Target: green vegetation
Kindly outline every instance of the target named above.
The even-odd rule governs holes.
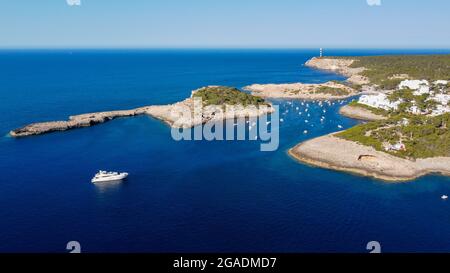
[[[350,106],[363,108],[373,113],[374,114],[385,116],[389,116],[390,115],[390,111],[389,111],[379,108],[372,107],[364,104],[360,104],[358,101],[354,100],[348,104]]]
[[[217,87],[205,87],[200,89],[194,93],[193,97],[198,97],[202,98],[204,105],[241,105],[245,106],[249,105],[253,105],[257,106],[262,105],[267,105],[264,99],[259,97],[255,96],[242,92],[236,88],[230,87],[219,86]]]
[[[363,67],[367,68],[361,75],[368,77],[371,82],[378,85],[384,89],[394,89],[403,80],[401,79],[395,78],[395,75],[403,74],[407,74],[410,79],[425,79],[430,81],[441,80],[450,80],[450,55],[398,55],[396,56],[377,56],[355,57],[337,57],[340,58],[350,58],[356,61],[350,66],[354,68]]]
[[[377,150],[382,150],[382,143],[378,139],[374,139],[373,137],[364,135],[366,132],[377,129],[378,127],[382,125],[382,122],[378,121],[362,124],[356,126],[339,133],[336,136],[347,140],[354,141],[363,145],[370,146],[374,147]]]
[[[393,117],[385,121],[377,121],[358,125],[338,134],[337,136],[345,139],[357,142],[364,145],[371,146],[380,151],[385,151],[383,143],[395,144],[400,142],[406,145],[406,150],[396,151],[388,151],[388,153],[401,157],[415,159],[442,156],[450,157],[450,114],[448,113],[443,115],[432,117],[421,115],[413,115],[401,114]]]
[[[391,102],[397,101],[400,99],[401,99],[408,102],[414,101],[416,97],[413,93],[413,90],[407,89],[401,89],[403,90],[398,90],[389,95],[388,98]]]
[[[334,96],[345,96],[350,94],[351,93],[347,90],[343,88],[337,88],[325,86],[321,86],[317,88],[315,92],[318,93],[324,94],[328,94]]]
[[[357,91],[362,89],[363,86],[359,84],[353,84],[355,83],[351,84],[350,83],[350,87],[355,90],[357,90]]]
[[[449,94],[450,94],[450,81],[444,89],[443,88],[444,92],[442,93]]]
[[[369,110],[373,113],[388,116],[387,120],[377,121],[361,124],[337,134],[338,137],[356,142],[399,157],[411,159],[435,157],[440,156],[450,157],[450,113],[438,116],[416,115],[407,112],[412,106],[416,106],[420,111],[425,112],[436,107],[437,102],[429,99],[429,94],[415,96],[413,91],[409,89],[403,89],[394,92],[387,97],[391,102],[402,100],[397,110],[388,111],[367,106],[360,104],[356,101],[350,102],[350,106],[362,107]],[[395,89],[404,78],[421,80],[425,79],[431,82],[438,80],[450,80],[450,55],[407,55],[403,56],[380,56],[358,57],[336,57],[356,60],[350,67],[357,68],[362,67],[366,68],[361,75],[368,77],[371,83],[376,84],[383,89]],[[450,93],[450,85],[438,87],[441,93]],[[394,144],[404,143],[405,149],[392,149]]]
[[[401,89],[403,90],[398,90],[389,95],[388,99],[393,102],[393,101],[397,101],[400,99],[403,101],[395,112],[397,114],[404,113],[408,109],[410,109],[413,105],[417,107],[421,112],[425,112],[430,109],[434,109],[438,103],[433,100],[428,100],[430,94],[425,94],[418,96],[414,95],[412,90],[408,89]]]

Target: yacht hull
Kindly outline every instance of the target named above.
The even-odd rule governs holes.
[[[117,181],[121,181],[127,178],[128,174],[129,173],[123,173],[109,177],[98,178],[94,178],[90,181],[93,183],[111,182]]]

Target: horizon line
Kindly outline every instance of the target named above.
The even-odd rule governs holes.
[[[188,46],[184,47],[173,47],[169,46],[165,47],[135,47],[129,46],[119,47],[111,46],[113,47],[101,46],[83,46],[77,47],[61,46],[54,46],[56,47],[48,46],[24,47],[20,46],[12,47],[4,47],[0,46],[0,50],[297,50],[314,50],[322,48],[329,50],[450,50],[450,47],[377,47],[345,47],[341,46],[331,47],[324,47],[319,46],[315,47],[311,46],[305,47],[257,47],[222,47],[218,46],[204,47],[192,47]]]

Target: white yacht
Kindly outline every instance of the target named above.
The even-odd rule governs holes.
[[[124,180],[128,175],[128,173],[124,172],[125,173],[112,172],[102,171],[100,170],[94,177],[91,181],[93,183],[103,182],[118,181]]]

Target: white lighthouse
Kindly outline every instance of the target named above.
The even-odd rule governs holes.
[[[323,56],[323,48],[320,48],[320,58],[324,57]]]

